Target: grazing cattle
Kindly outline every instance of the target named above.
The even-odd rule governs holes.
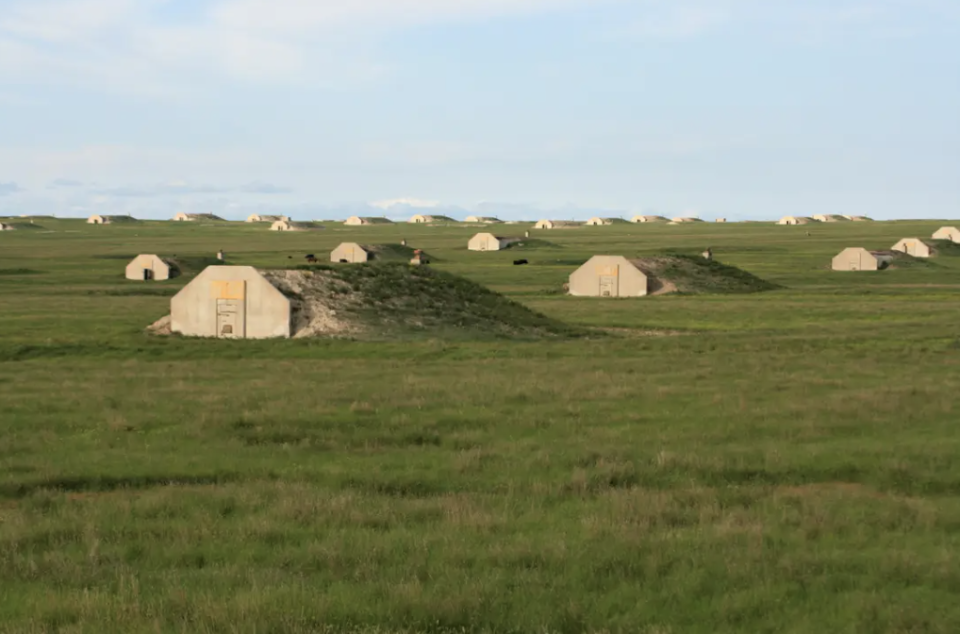
[[[317,263],[318,261],[315,255],[313,254],[308,254],[304,256],[306,257],[305,258],[308,263]]]
[[[519,260],[515,260],[513,261],[513,265],[527,265],[529,260],[525,259],[521,259]]]

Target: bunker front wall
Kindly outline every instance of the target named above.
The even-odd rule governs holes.
[[[291,308],[289,300],[278,290],[252,269],[245,267],[209,267],[171,300],[171,330],[188,336],[215,337],[227,336],[222,331],[225,323],[229,320],[230,330],[229,336],[236,338],[286,338],[291,336]],[[252,276],[246,271],[254,271]]]
[[[646,275],[638,269],[625,258],[619,257],[594,257],[570,276],[569,285],[569,293],[574,296],[595,297],[636,297],[648,295],[648,283]]]
[[[162,259],[148,256],[141,256],[126,266],[126,278],[132,280],[141,280],[145,279],[144,273],[145,269],[151,271],[151,279],[158,281],[170,280],[171,274],[170,268]]]

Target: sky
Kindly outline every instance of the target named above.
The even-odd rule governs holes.
[[[214,213],[237,220],[251,213],[283,213],[300,220],[341,218],[358,212],[399,217],[424,207],[461,215],[477,211],[510,219],[646,213],[751,219],[833,213],[892,218],[960,218],[960,0],[0,0],[0,215],[126,213],[143,218],[167,218],[180,211]]]

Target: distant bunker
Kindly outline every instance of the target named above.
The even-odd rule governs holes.
[[[497,251],[505,249],[518,242],[522,242],[523,238],[519,237],[507,237],[497,236],[491,233],[478,233],[471,238],[468,242],[468,250],[473,251]]]
[[[842,250],[832,261],[832,271],[876,271],[885,269],[893,259],[895,253],[888,251],[871,251],[858,247],[853,247]]]
[[[574,335],[578,330],[535,312],[471,281],[426,267],[391,262],[353,266],[307,266],[292,270],[258,270],[248,266],[209,266],[171,299],[171,314],[155,323],[149,330],[159,334],[177,333],[195,337],[250,339],[324,337],[384,338],[411,333],[427,333],[433,336],[483,334],[498,337],[538,338]]]
[[[352,242],[346,242],[341,244],[330,253],[330,261],[334,263],[359,263],[393,261],[410,261],[416,254],[416,250],[411,247],[399,244],[385,244],[363,245]]]
[[[168,280],[179,275],[179,268],[173,261],[163,259],[154,254],[140,254],[127,265],[125,271],[125,276],[127,280],[144,281],[161,281]]]
[[[891,247],[891,250],[901,252],[917,258],[929,258],[937,254],[937,245],[935,241],[914,237],[912,238],[905,238],[899,241]]]
[[[677,255],[665,255],[630,259],[623,256],[598,255],[593,257],[572,274],[569,280],[569,295],[587,297],[627,298],[673,293],[694,294],[723,293],[750,293],[777,289],[777,285],[770,283],[740,269],[700,257]]]

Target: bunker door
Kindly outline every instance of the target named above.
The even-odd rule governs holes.
[[[216,337],[221,338],[246,338],[246,295],[245,281],[219,281],[211,283],[211,291],[212,297],[216,302]]]
[[[243,338],[245,333],[244,328],[245,324],[244,301],[236,299],[217,299],[217,336],[221,338]]]

